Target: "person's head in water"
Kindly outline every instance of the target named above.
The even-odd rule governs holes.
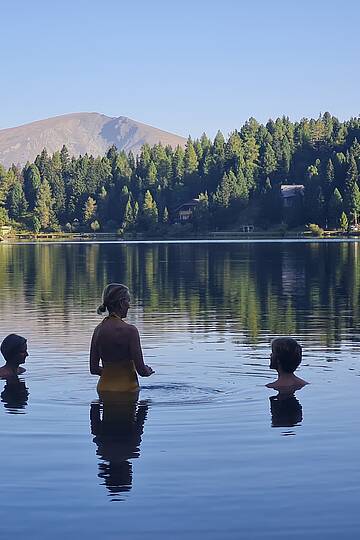
[[[107,310],[109,314],[114,313],[118,315],[123,318],[127,317],[127,313],[130,305],[130,295],[128,287],[122,284],[116,283],[111,283],[104,288],[102,299],[102,303],[97,310],[98,314],[102,314]]]
[[[278,338],[273,340],[271,345],[272,349],[270,360],[270,368],[286,374],[293,374],[300,364],[302,357],[302,349],[298,342],[295,339],[286,337]]]
[[[2,342],[0,348],[1,352],[4,357],[6,362],[6,366],[17,369],[20,364],[24,364],[27,356],[28,356],[27,345],[27,341],[24,337],[14,334],[9,334]]]

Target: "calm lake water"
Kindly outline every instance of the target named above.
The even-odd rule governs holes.
[[[48,538],[131,539],[356,539],[360,525],[359,416],[360,398],[360,248],[357,242],[295,242],[147,243],[0,244],[0,338],[13,331],[28,337],[30,354],[20,388],[13,392],[0,381],[0,449],[1,455],[0,538]],[[92,331],[101,318],[95,314],[104,284],[113,281],[127,283],[133,294],[128,320],[139,327],[147,363],[157,371],[151,378],[143,379],[140,400],[136,405],[104,407],[97,401],[96,378],[88,374],[88,349]],[[268,368],[271,338],[280,335],[292,335],[304,346],[303,362],[299,375],[312,383],[286,400],[264,386],[275,377]]]

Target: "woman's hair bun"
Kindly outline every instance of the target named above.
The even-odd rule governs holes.
[[[97,309],[97,313],[100,315],[106,311],[106,308],[104,304],[101,304]]]

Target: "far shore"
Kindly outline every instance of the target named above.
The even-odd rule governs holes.
[[[80,240],[105,241],[113,240],[122,241],[152,241],[213,240],[256,240],[287,239],[292,240],[301,239],[314,240],[341,239],[343,240],[360,238],[360,231],[356,231],[344,232],[336,230],[326,230],[320,235],[315,235],[310,231],[304,230],[302,231],[255,231],[251,232],[229,231],[216,231],[204,233],[177,235],[152,235],[148,233],[142,233],[119,235],[115,233],[106,233],[74,232],[70,233],[64,232],[37,233],[27,232],[13,233],[4,237],[0,237],[0,242],[19,242],[34,241],[38,242],[47,241],[82,241]]]

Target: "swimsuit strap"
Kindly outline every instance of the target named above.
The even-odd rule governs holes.
[[[121,317],[116,314],[116,313],[113,312],[108,315],[108,316],[103,319],[103,321],[108,320],[112,318],[118,319],[120,320],[124,320]]]

